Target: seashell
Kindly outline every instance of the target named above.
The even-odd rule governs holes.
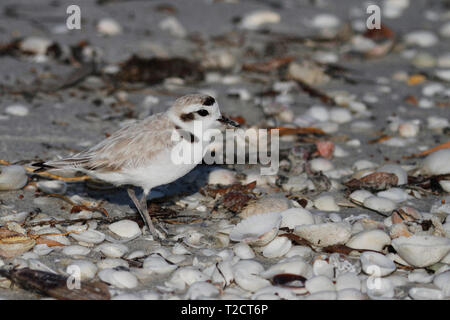
[[[98,22],[97,27],[97,31],[102,34],[109,36],[113,36],[122,33],[122,28],[120,24],[115,20],[110,18],[103,18]]]
[[[280,212],[272,212],[274,213],[269,213],[254,215],[248,218],[243,220],[234,227],[230,233],[229,237],[233,241],[237,242],[241,241],[248,244],[254,244],[252,245],[262,246],[270,242],[277,235],[280,224],[282,218]]]
[[[434,275],[432,274],[428,274],[428,272],[424,269],[416,269],[409,273],[408,275],[408,279],[410,282],[421,283],[431,283],[434,277]]]
[[[257,29],[266,24],[270,24],[279,23],[281,19],[280,15],[273,11],[263,10],[259,10],[250,13],[246,15],[243,19],[241,23],[241,27],[245,29],[253,30]]]
[[[271,282],[267,280],[256,275],[250,273],[242,269],[239,269],[234,272],[234,279],[236,283],[237,284],[243,289],[251,292],[255,292],[265,287],[271,286]]]
[[[403,137],[416,137],[419,131],[419,126],[418,124],[411,121],[408,122],[405,122],[399,125],[398,132],[399,130],[399,135]]]
[[[314,200],[314,205],[317,209],[325,211],[339,211],[340,209],[338,205],[337,205],[333,196],[329,195],[324,195]]]
[[[288,199],[280,197],[266,197],[250,203],[238,214],[242,218],[247,218],[254,215],[259,214],[274,212],[280,212],[286,210],[290,207]]]
[[[401,166],[394,164],[386,164],[377,169],[377,172],[381,172],[392,173],[396,175],[398,179],[397,185],[403,185],[407,183],[408,181],[408,177],[407,173]]]
[[[289,258],[297,256],[307,259],[311,257],[313,253],[312,249],[306,246],[292,246],[291,248],[285,255],[286,258]]]
[[[443,294],[440,290],[428,288],[411,288],[408,293],[408,294],[412,299],[417,300],[440,300],[444,299],[444,295]]]
[[[408,227],[403,223],[396,223],[390,227],[389,234],[389,236],[393,239],[400,237],[409,237],[413,235],[408,229]]]
[[[324,158],[316,158],[308,162],[310,166],[310,167],[313,172],[325,172],[334,169],[334,166],[332,162],[331,161]]]
[[[442,175],[450,173],[450,149],[443,149],[434,152],[427,156],[423,162],[421,169],[424,174],[437,175]]]
[[[135,294],[129,293],[121,293],[111,298],[111,300],[141,300],[141,297]]]
[[[373,195],[372,193],[366,190],[357,190],[353,192],[352,192],[349,197],[350,199],[360,203],[363,203],[365,200]]]
[[[343,222],[337,223],[326,223],[311,225],[304,225],[296,227],[294,233],[299,236],[316,246],[323,247],[339,244],[343,244],[347,242],[351,235],[351,227],[349,223]]]
[[[341,22],[339,18],[334,15],[323,13],[324,14],[319,14],[314,17],[311,22],[311,25],[315,28],[321,29],[330,28],[335,28],[339,26]]]
[[[323,276],[327,277],[331,279],[334,277],[334,266],[330,265],[327,261],[320,259],[316,259],[313,264],[313,274],[316,276]]]
[[[450,271],[446,271],[435,276],[433,282],[433,284],[437,286],[438,288],[442,290],[443,295],[447,297],[450,297]]]
[[[230,260],[226,260],[228,261],[223,261],[219,263],[215,266],[214,271],[212,275],[212,282],[221,284],[224,287],[230,285],[231,283],[234,279],[234,273],[232,264]]]
[[[380,197],[386,198],[398,203],[403,202],[411,198],[411,196],[407,194],[404,190],[397,188],[390,188],[389,190],[383,191],[377,193],[377,196]]]
[[[340,124],[349,122],[352,120],[352,116],[351,112],[347,109],[340,107],[335,107],[330,110],[330,120],[332,121]]]
[[[135,221],[125,219],[120,221],[113,223],[108,226],[108,229],[115,234],[123,238],[133,238],[141,234],[141,231],[138,224]]]
[[[392,245],[400,257],[410,264],[416,267],[424,267],[429,266],[438,262],[450,252],[450,239],[441,237],[431,236],[421,236],[415,235],[410,237],[400,237],[393,240]]]
[[[176,269],[177,269],[177,265],[171,264],[170,264],[162,257],[156,255],[152,255],[144,260],[143,267],[143,269],[152,273],[159,274],[163,274],[170,273]]]
[[[397,204],[391,200],[386,198],[374,196],[365,199],[363,205],[364,203],[364,206],[370,209],[381,212],[386,213],[390,212],[397,208]]]
[[[174,272],[169,280],[165,282],[165,285],[176,290],[181,290],[179,291],[185,290],[186,286],[189,286],[198,281],[205,281],[210,280],[208,276],[196,268],[194,267],[183,267],[185,268],[180,268]]]
[[[345,289],[337,291],[337,300],[366,300],[367,298],[368,297],[359,290],[350,288],[349,289]]]
[[[0,256],[4,258],[11,258],[21,254],[33,248],[36,242],[31,238],[24,236],[11,236],[13,237],[4,238],[0,240]]]
[[[71,264],[67,266],[66,271],[69,274],[75,277],[75,276],[79,275],[81,280],[89,280],[94,278],[97,272],[98,268],[95,264],[89,261],[85,260],[74,260]]]
[[[440,180],[439,183],[441,187],[445,192],[449,192],[450,194],[450,180]]]
[[[98,273],[98,277],[103,281],[118,288],[123,289],[131,289],[137,287],[139,283],[135,275],[130,272],[121,270],[107,269],[103,269]]]
[[[359,171],[367,169],[372,169],[378,166],[377,165],[377,164],[373,162],[368,160],[362,159],[363,160],[359,160],[355,161],[353,165],[352,164],[352,169],[356,170],[354,171]]]
[[[128,262],[122,259],[116,258],[107,258],[97,262],[97,265],[99,269],[109,269],[118,268],[120,267],[127,268],[129,267]]]
[[[241,259],[252,259],[255,257],[255,253],[254,252],[248,244],[242,242],[237,244],[233,247],[234,254]]]
[[[9,190],[17,190],[22,188],[26,185],[28,180],[25,169],[21,166],[17,165],[12,165],[1,168],[0,175],[0,191]]]
[[[291,208],[289,209],[281,212],[281,214],[282,218],[280,227],[286,227],[290,229],[295,229],[296,226],[310,224],[314,224],[314,219],[312,215],[308,210],[301,208]]]
[[[352,289],[360,291],[361,289],[361,282],[357,275],[355,273],[351,272],[347,272],[338,276],[336,280],[336,290],[340,291],[350,289]]]
[[[290,240],[286,237],[277,237],[264,247],[263,251],[262,252],[263,256],[267,258],[275,258],[280,257],[284,255],[289,251],[292,246],[291,240]]]
[[[150,290],[144,290],[139,292],[142,299],[145,300],[157,300],[161,299],[160,293],[159,295],[156,291]]]
[[[288,300],[296,300],[297,298],[291,289],[279,287],[277,286],[267,286],[257,291],[252,295],[251,299],[254,300],[281,300],[279,299]]]
[[[260,271],[260,276],[267,279],[271,278],[278,274],[287,273],[302,276],[306,278],[310,278],[313,275],[312,266],[305,262],[305,260],[297,256],[295,256],[291,258],[284,259],[280,262],[270,267],[264,272]]]
[[[77,255],[82,256],[89,254],[91,250],[90,249],[83,246],[77,245],[72,245],[70,246],[66,246],[62,249],[62,253],[66,255],[73,256]]]
[[[335,287],[333,283],[328,277],[324,276],[316,276],[306,281],[305,284],[306,289],[312,294],[323,291],[334,291]]]
[[[368,250],[381,251],[385,246],[390,244],[391,240],[388,234],[381,230],[366,230],[368,231],[363,231],[352,236],[352,238],[345,244],[349,247],[355,249],[364,249]]]
[[[48,247],[48,245],[46,244],[38,244],[33,247],[33,252],[40,256],[43,256],[48,254],[54,250],[54,248],[52,247]]]
[[[404,207],[399,208],[393,212],[391,217],[393,225],[394,224],[401,223],[404,221],[413,221],[418,220],[422,218],[421,214],[415,209],[413,208],[404,206]]]
[[[71,233],[70,236],[72,237],[76,240],[83,243],[96,244],[103,242],[105,238],[105,234],[95,230],[88,230],[78,233]]]
[[[215,169],[210,172],[208,176],[208,184],[214,185],[218,184],[223,185],[230,185],[236,182],[236,172],[232,171],[233,170],[221,169]]]
[[[396,267],[393,261],[388,258],[382,254],[374,252],[363,252],[360,258],[362,266],[363,271],[367,274],[376,277],[382,277],[390,274],[396,270]]]
[[[408,44],[416,45],[420,47],[430,47],[435,45],[439,41],[436,35],[433,33],[429,31],[423,30],[419,30],[417,31],[411,32],[407,34],[404,38],[405,42]]]
[[[128,247],[122,244],[109,243],[105,243],[100,245],[94,250],[99,251],[105,255],[106,257],[113,258],[120,258],[125,255],[128,251]]]
[[[37,188],[43,192],[51,194],[53,193],[56,194],[63,194],[65,193],[67,189],[67,185],[64,181],[56,180],[51,180],[47,181],[40,181],[36,184]]]
[[[211,299],[211,297],[214,297],[219,295],[219,290],[217,287],[210,283],[204,281],[200,281],[192,284],[189,288],[184,298],[185,299],[197,300],[198,299]]]

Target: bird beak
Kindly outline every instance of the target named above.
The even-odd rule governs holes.
[[[238,127],[241,126],[237,122],[227,118],[223,116],[220,116],[222,117],[216,120],[227,125],[230,125],[234,127]]]

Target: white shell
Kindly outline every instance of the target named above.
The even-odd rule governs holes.
[[[104,269],[99,272],[98,275],[101,280],[121,289],[131,289],[137,287],[139,283],[135,275],[127,271],[121,271],[123,270],[118,271],[113,269]]]
[[[433,33],[429,31],[423,30],[417,30],[419,31],[414,31],[407,34],[404,39],[407,44],[411,44],[416,45],[422,47],[430,47],[435,45],[439,40],[437,36]]]
[[[105,238],[105,234],[95,230],[87,230],[80,233],[71,233],[70,236],[74,238],[76,240],[80,242],[96,244],[103,242]]]
[[[283,261],[271,266],[266,271],[259,273],[262,277],[267,279],[271,278],[277,274],[284,273],[289,273],[302,276],[306,278],[310,278],[313,273],[311,265],[305,262],[305,260],[297,256],[287,259],[283,259]]]
[[[134,221],[125,219],[120,221],[113,223],[108,226],[108,229],[115,234],[123,238],[132,238],[137,236],[141,234],[141,231],[138,224]]]
[[[350,194],[349,198],[357,202],[363,203],[365,200],[366,199],[374,195],[370,192],[366,190],[356,190]]]
[[[362,266],[363,271],[367,274],[376,277],[382,277],[390,274],[396,270],[396,267],[393,261],[381,254],[375,252],[371,252],[367,251],[362,253],[360,258]]]
[[[313,264],[313,274],[316,276],[325,276],[331,279],[334,277],[334,266],[330,264],[326,261],[321,259],[316,259]]]
[[[5,113],[16,116],[27,116],[29,112],[29,111],[28,107],[21,105],[12,105],[5,108]]]
[[[263,251],[262,253],[264,257],[269,258],[275,258],[280,257],[284,255],[289,251],[292,246],[291,240],[290,240],[286,237],[277,237],[264,247]]]
[[[365,207],[381,212],[387,213],[392,211],[397,208],[397,204],[391,200],[386,198],[374,196],[365,199],[363,203]]]
[[[337,291],[337,300],[366,300],[367,298],[368,297],[359,290],[350,288],[349,289],[345,289]]]
[[[212,184],[213,185],[217,184],[226,185],[230,185],[236,182],[236,172],[234,171],[229,170],[225,169],[215,169],[210,172],[208,176],[208,184]]]
[[[20,50],[24,51],[38,55],[45,55],[47,52],[48,47],[51,46],[52,42],[50,39],[41,37],[32,36],[28,37],[27,37],[20,42],[19,47],[20,45]]]
[[[257,291],[265,287],[271,286],[271,282],[267,280],[256,275],[249,273],[242,269],[239,269],[234,272],[234,279],[237,284],[243,289],[248,291],[253,292]]]
[[[434,275],[432,274],[428,274],[428,272],[424,269],[416,269],[409,273],[408,275],[408,279],[410,282],[421,283],[431,283],[432,279],[433,281]]]
[[[189,288],[184,298],[185,299],[189,299],[193,300],[209,298],[216,296],[219,294],[219,290],[217,287],[210,283],[204,281],[200,281],[192,284]]]
[[[173,288],[177,290],[185,290],[187,284],[189,286],[195,282],[200,281],[205,281],[210,280],[208,276],[196,268],[192,267],[184,267],[180,268],[174,272],[169,280],[165,282],[166,286]]]
[[[441,237],[429,236],[419,236],[415,235],[410,237],[400,237],[393,240],[392,245],[400,257],[410,264],[416,267],[426,267],[438,262],[444,257],[445,257],[450,250],[450,239]]]
[[[450,297],[450,271],[446,271],[435,276],[434,280],[433,281],[434,285],[435,285],[440,289],[441,289],[445,297]]]
[[[118,35],[122,32],[122,28],[120,24],[116,21],[114,19],[108,18],[103,18],[98,22],[97,27],[97,31],[102,34],[110,36]]]
[[[171,264],[168,263],[163,257],[156,255],[148,257],[144,260],[143,266],[143,270],[144,269],[153,273],[160,274],[164,274],[169,273],[177,269],[177,265]]]
[[[390,188],[390,189],[383,191],[377,193],[377,196],[380,197],[386,198],[398,203],[401,202],[405,201],[411,198],[411,196],[407,194],[404,190],[397,188]]]
[[[83,246],[77,245],[70,245],[72,246],[67,246],[62,249],[62,253],[66,255],[72,256],[73,255],[78,255],[83,256],[89,254],[90,251],[92,251],[88,248]]]
[[[335,287],[333,283],[328,277],[322,276],[316,276],[306,281],[305,284],[306,289],[312,294],[323,291],[334,291]]]
[[[33,247],[33,252],[39,255],[39,256],[43,256],[48,254],[53,251],[54,248],[52,247],[48,247],[48,245],[46,244],[38,244]]]
[[[297,235],[307,240],[313,244],[320,247],[324,247],[339,244],[343,244],[347,242],[351,235],[351,228],[350,224],[342,222],[337,223],[326,223],[311,225],[303,225],[296,228],[294,232]]]
[[[306,246],[292,246],[290,250],[284,256],[288,258],[298,256],[306,259],[311,257],[313,253],[312,249]]]
[[[444,299],[444,295],[443,294],[440,290],[428,288],[411,288],[408,293],[410,297],[414,299],[415,300],[440,300]]]
[[[245,243],[250,244],[261,246],[266,244],[272,240],[276,235],[282,219],[281,215],[278,211],[273,213],[259,214],[251,216],[248,218],[243,220],[234,227],[230,233],[229,237],[233,241],[239,242],[241,241]]]
[[[450,149],[443,149],[434,152],[427,156],[423,162],[422,171],[426,174],[437,175],[446,174],[450,173]]]
[[[89,261],[85,260],[75,260],[66,268],[66,272],[71,275],[75,277],[77,274],[80,276],[81,280],[89,280],[94,278],[97,272],[98,268],[95,264]]]
[[[17,190],[22,188],[26,185],[28,180],[25,169],[21,166],[17,165],[5,166],[7,167],[0,168],[0,191],[5,190]]]
[[[127,268],[129,267],[128,262],[122,259],[116,258],[107,258],[97,262],[97,265],[99,269],[110,269],[119,267],[123,267]]]
[[[65,193],[67,189],[67,185],[64,181],[56,180],[51,180],[49,181],[40,181],[35,185],[39,188],[38,189],[46,193],[51,193],[63,194]]]
[[[255,257],[255,253],[254,252],[248,244],[244,243],[237,243],[233,248],[234,254],[241,259],[252,259]]]
[[[368,230],[360,232],[354,235],[346,244],[348,247],[356,249],[366,249],[370,250],[381,251],[385,246],[390,244],[391,240],[388,234],[381,230],[376,229],[374,230]]]
[[[126,254],[128,251],[128,247],[122,244],[110,243],[103,243],[96,248],[96,251],[100,251],[102,253],[107,257],[112,258],[119,258]]]
[[[335,291],[321,291],[316,293],[308,295],[306,298],[306,300],[336,300],[337,298],[337,292]]]
[[[314,224],[314,219],[312,215],[308,210],[301,208],[291,208],[282,212],[281,213],[282,219],[280,227],[286,227],[290,229],[295,229],[296,226],[301,225],[310,224]]]
[[[327,195],[323,195],[325,196],[321,196],[314,200],[314,205],[317,209],[325,211],[339,211],[340,209],[338,205],[337,205],[333,196]]]
[[[393,298],[395,293],[394,291],[395,287],[392,281],[386,278],[373,277],[369,277],[366,284],[367,288],[367,293],[371,299],[386,299]]]
[[[312,160],[309,163],[312,171],[317,172],[321,171],[324,172],[328,171],[333,169],[334,167],[333,163],[329,160],[322,158],[316,158]]]

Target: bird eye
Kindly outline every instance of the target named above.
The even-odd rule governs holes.
[[[200,110],[196,112],[201,116],[204,117],[210,114],[209,113],[208,111],[204,109],[200,109]]]

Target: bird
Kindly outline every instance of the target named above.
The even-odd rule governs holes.
[[[44,161],[33,163],[33,167],[38,167],[35,172],[51,169],[67,169],[76,170],[95,178],[117,186],[127,186],[127,192],[137,209],[152,235],[157,238],[159,237],[147,209],[147,196],[153,188],[172,182],[185,175],[193,169],[201,162],[209,143],[199,136],[195,126],[201,125],[201,134],[210,129],[220,129],[224,126],[239,127],[238,123],[225,117],[221,113],[216,99],[208,95],[197,93],[185,95],[175,100],[172,106],[164,112],[151,115],[144,119],[124,127],[113,133],[108,137],[90,148],[69,157],[56,160]],[[197,153],[190,162],[176,162],[172,159],[174,148],[180,144],[193,146],[201,144],[202,148],[192,148]],[[141,199],[137,199],[133,186],[139,187],[143,190]],[[174,132],[178,132],[178,142],[174,138]]]

